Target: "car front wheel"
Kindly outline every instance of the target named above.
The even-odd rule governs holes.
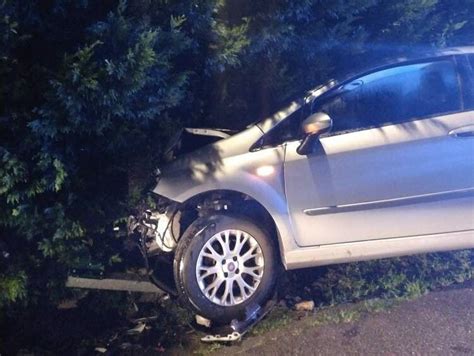
[[[247,307],[253,304],[262,304],[270,297],[275,285],[277,266],[277,261],[274,243],[267,232],[245,218],[223,215],[216,215],[197,219],[185,232],[180,240],[175,256],[174,265],[175,280],[180,298],[188,306],[200,315],[212,320],[224,323],[236,318],[243,318]]]

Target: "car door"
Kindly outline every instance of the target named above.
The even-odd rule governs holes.
[[[284,173],[288,210],[298,245],[303,246],[344,243],[377,239],[435,234],[474,229],[474,139],[466,134],[474,123],[474,111],[465,109],[460,90],[461,84],[454,58],[449,57],[437,60],[403,65],[381,70],[356,78],[329,92],[314,103],[313,112],[326,112],[333,120],[334,126],[331,134],[320,139],[311,154],[303,156],[296,152],[299,141],[286,143]]]

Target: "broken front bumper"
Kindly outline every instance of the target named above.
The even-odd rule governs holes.
[[[180,232],[180,212],[178,208],[178,204],[165,198],[158,197],[154,209],[147,209],[136,215],[131,215],[128,220],[127,225],[127,233],[129,241],[137,246],[143,258],[148,277],[153,284],[170,295],[177,296],[174,280],[173,267],[173,252],[176,248]]]
[[[148,209],[137,215],[131,215],[128,220],[127,226],[128,234],[132,238],[140,240],[140,245],[145,249],[146,255],[150,257],[162,252],[169,253],[175,250],[180,234],[180,222],[181,213],[178,208],[178,204],[167,199],[158,197],[156,209]]]

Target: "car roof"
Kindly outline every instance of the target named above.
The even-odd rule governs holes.
[[[347,64],[348,69],[344,70],[344,66],[339,70],[339,74],[332,79],[307,92],[306,100],[310,98],[313,99],[317,96],[319,96],[331,88],[355,78],[392,66],[402,65],[408,63],[457,55],[474,54],[474,46],[464,46],[443,48],[421,47],[414,46],[409,48],[399,49],[396,54],[392,52],[391,54],[385,55],[375,52],[367,56],[365,63],[354,66],[352,62]]]
[[[408,61],[420,59],[433,58],[452,55],[458,55],[469,54],[474,53],[474,46],[466,46],[452,47],[442,48],[424,47],[420,47],[414,46],[399,51],[400,55],[400,58],[392,58],[392,60],[399,61]],[[387,60],[390,61],[390,59]]]
[[[342,77],[337,78],[339,83],[353,77],[363,75],[368,72],[376,71],[387,67],[399,65],[406,63],[439,58],[447,56],[474,54],[474,46],[466,46],[442,48],[436,48],[412,46],[413,47],[404,48],[385,55],[377,52],[368,55],[364,63],[359,65],[355,72],[352,65],[348,66],[352,69],[345,71],[342,69],[343,74]]]

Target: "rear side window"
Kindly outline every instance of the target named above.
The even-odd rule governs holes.
[[[472,54],[468,56],[471,68],[472,69],[474,69],[474,54]]]
[[[463,89],[464,93],[464,97],[465,109],[474,109],[474,54],[466,56],[468,57],[468,62],[464,72],[463,70],[465,81]]]
[[[337,90],[336,94],[317,103],[313,110],[325,112],[332,117],[334,125],[333,132],[338,132],[378,126],[391,123],[399,123],[430,116],[457,111],[461,110],[461,102],[458,77],[453,61],[448,60],[438,61],[400,66],[379,71],[358,78],[342,86]]]

